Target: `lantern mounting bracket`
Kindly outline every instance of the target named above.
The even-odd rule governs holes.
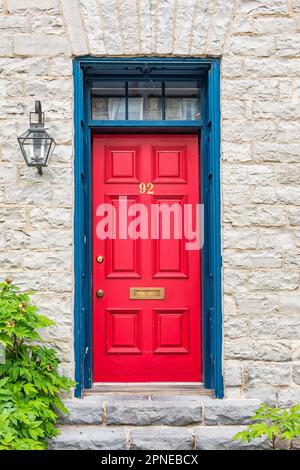
[[[34,112],[30,112],[30,129],[35,130],[35,131],[44,129],[44,114],[42,111],[42,106],[40,101],[36,99],[35,104],[35,110]]]

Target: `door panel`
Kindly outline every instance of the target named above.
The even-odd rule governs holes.
[[[120,309],[106,309],[106,334],[107,346],[106,350],[107,354],[123,354],[142,353],[141,346],[140,344],[142,335],[141,326],[141,309]]]
[[[107,238],[105,241],[105,268],[106,278],[114,278],[118,279],[133,278],[140,278],[141,274],[140,270],[141,264],[141,240],[123,239],[119,237],[117,238]],[[116,194],[112,195],[106,195],[105,202],[110,203],[115,210],[116,218],[115,222],[116,226],[116,232],[119,233],[119,195]],[[134,203],[139,203],[139,196],[135,196],[127,195],[127,205],[128,209]]]
[[[202,379],[201,356],[201,251],[186,251],[186,238],[179,235],[184,228],[184,205],[188,203],[194,206],[199,203],[199,148],[197,135],[94,135],[92,144],[93,152],[93,354],[95,382],[193,382],[198,382]],[[98,209],[102,203],[111,204],[115,211],[108,224],[107,212]],[[97,235],[99,226],[103,227],[107,219],[106,230],[115,237],[100,239]],[[136,218],[144,209],[148,215],[142,223],[136,222]],[[124,213],[124,206],[129,214],[125,225],[119,218],[119,214]],[[127,238],[127,228],[134,227],[135,239]],[[98,288],[105,292],[101,299],[96,296]],[[105,257],[101,263],[97,262],[98,255]],[[153,205],[155,205],[154,217],[150,217]],[[141,190],[140,183],[145,183]],[[148,228],[148,236],[144,235]]]
[[[154,354],[171,353],[181,353],[189,354],[189,315],[188,309],[156,309],[154,312]]]
[[[173,228],[170,223],[170,231],[168,228],[166,234],[170,233],[170,239],[164,239],[162,232],[167,223],[163,220],[163,216],[160,212],[159,225],[159,231],[158,238],[153,240],[152,247],[153,277],[156,278],[188,278],[188,253],[185,249],[185,240],[183,237],[178,239],[172,229],[174,229],[174,224],[182,230],[183,224],[183,216],[177,213],[173,212],[174,222]],[[187,201],[186,196],[170,196],[164,195],[162,196],[154,195],[153,199],[153,203],[158,205],[158,207],[167,207],[171,211],[172,206],[176,204],[176,208],[180,209],[183,215],[184,205]],[[168,209],[166,213],[168,215]]]

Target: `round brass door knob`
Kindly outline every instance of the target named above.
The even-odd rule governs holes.
[[[102,256],[97,256],[96,260],[98,263],[102,263],[104,261],[104,257]]]
[[[96,296],[99,298],[102,298],[104,295],[104,291],[102,289],[98,289],[96,292]]]

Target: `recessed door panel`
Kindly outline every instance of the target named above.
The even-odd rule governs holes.
[[[122,237],[122,227],[120,227],[120,213],[122,210],[123,199],[120,202],[119,195],[114,194],[110,194],[106,196],[106,204],[110,204],[111,209],[113,212],[111,226],[112,237],[108,236],[105,240],[105,256],[104,254],[106,275],[107,278],[140,278],[141,276],[140,270],[141,264],[141,243],[140,239],[131,239]],[[126,205],[127,209],[139,201],[139,196],[129,195],[126,198]]]
[[[139,158],[140,154],[138,146],[134,147],[134,146],[126,148],[126,146],[119,146],[107,145],[104,150],[105,154],[105,159],[106,183],[134,183],[138,182],[139,170]]]
[[[153,181],[156,183],[186,183],[187,167],[187,146],[158,146],[153,148],[152,159],[153,157]]]
[[[156,224],[159,228],[159,233],[157,233],[157,237],[153,239],[152,253],[153,273],[154,278],[188,278],[188,253],[185,248],[186,242],[184,231],[184,204],[188,201],[185,195],[154,195],[153,201],[157,208],[157,212],[156,216],[158,220]]]
[[[106,332],[107,354],[124,354],[141,353],[141,347],[140,343],[141,339],[141,311],[138,309],[106,309]]]
[[[163,353],[176,354],[181,353],[188,354],[189,350],[189,324],[188,309],[177,309],[160,309],[154,310],[154,336],[155,346],[154,353]]]

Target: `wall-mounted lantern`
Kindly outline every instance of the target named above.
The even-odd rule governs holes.
[[[42,168],[47,166],[51,155],[55,146],[55,142],[53,138],[48,135],[44,127],[44,113],[42,112],[41,101],[35,101],[35,112],[30,112],[30,128],[25,133],[18,137],[18,141],[26,164],[30,167],[36,167],[40,175],[43,174]]]

